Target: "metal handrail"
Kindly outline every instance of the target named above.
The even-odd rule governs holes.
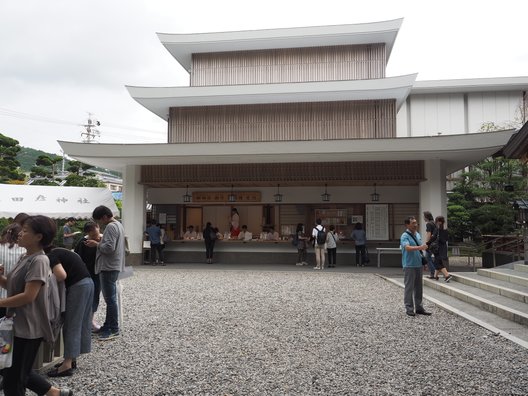
[[[471,257],[473,260],[473,269],[475,272],[475,257],[480,256],[485,252],[491,253],[493,258],[493,266],[496,267],[496,256],[498,252],[502,254],[511,254],[513,261],[520,260],[524,255],[524,241],[522,235],[494,235],[493,239],[489,239],[484,242],[478,243],[465,243],[457,245],[449,246],[453,256],[468,256],[468,265],[472,265],[470,263]],[[510,240],[504,240],[505,238]]]

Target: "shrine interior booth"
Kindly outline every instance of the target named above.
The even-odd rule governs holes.
[[[283,202],[275,202],[276,188],[268,187],[245,188],[212,189],[193,191],[188,194],[193,197],[190,202],[169,203],[170,199],[177,200],[190,189],[149,189],[148,196],[152,201],[151,210],[147,212],[147,218],[163,223],[170,240],[165,249],[165,262],[184,263],[204,263],[204,244],[201,234],[207,221],[218,228],[220,235],[215,247],[215,262],[254,264],[295,264],[297,257],[297,248],[290,243],[298,223],[304,224],[307,237],[311,234],[317,218],[321,219],[324,226],[334,225],[338,238],[338,265],[355,265],[355,244],[349,237],[356,223],[363,223],[367,234],[371,265],[376,265],[376,247],[397,247],[403,227],[403,219],[410,214],[418,214],[418,203],[405,203],[411,194],[416,196],[417,186],[402,190],[394,187],[376,187],[377,199],[391,197],[395,202],[380,201],[365,203],[365,199],[371,199],[373,187],[334,186],[326,189],[330,201],[321,201],[326,187],[287,187],[280,189]],[[230,237],[231,212],[234,207],[238,210],[240,226],[246,225],[253,237],[249,242]],[[199,236],[194,240],[183,239],[184,232],[191,224]],[[383,258],[383,265],[397,266],[402,264],[397,256],[388,256]],[[272,228],[279,233],[279,240],[268,240],[267,233]],[[313,261],[313,248],[308,248],[308,262]],[[236,198],[231,203],[228,198],[233,192]],[[302,197],[305,202],[294,202]],[[346,202],[347,198],[357,202]]]

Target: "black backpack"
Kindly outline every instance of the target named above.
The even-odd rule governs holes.
[[[316,238],[316,241],[317,245],[324,245],[326,242],[327,235],[324,229],[324,227],[321,229],[319,229],[315,228],[318,230]]]

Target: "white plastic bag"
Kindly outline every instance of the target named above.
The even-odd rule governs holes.
[[[13,349],[13,340],[14,336],[13,327],[13,318],[4,317],[0,319],[0,369],[11,367],[12,363]]]

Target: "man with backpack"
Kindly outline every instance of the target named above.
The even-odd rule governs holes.
[[[327,237],[325,228],[322,226],[322,222],[320,218],[316,218],[316,225],[313,229],[312,234],[312,238],[314,242],[314,247],[316,259],[316,267],[313,269],[320,270],[324,269],[325,261],[325,251],[326,237]]]

